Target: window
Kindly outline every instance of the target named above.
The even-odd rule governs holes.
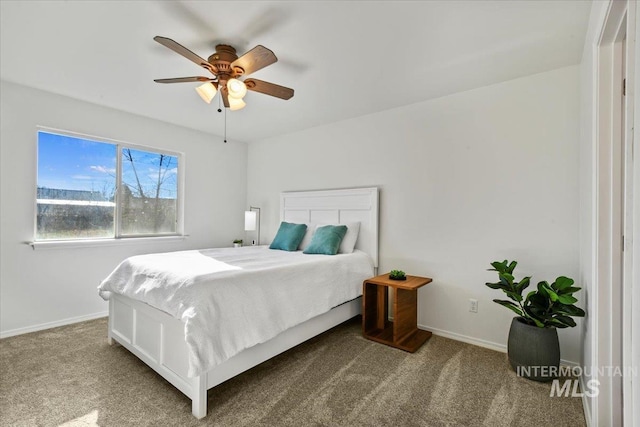
[[[98,140],[47,131],[38,131],[38,141],[36,241],[177,235],[178,231],[178,184],[180,156],[174,153],[160,152],[130,145]]]

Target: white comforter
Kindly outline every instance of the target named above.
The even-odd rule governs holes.
[[[313,255],[275,250],[263,246],[255,247],[197,250],[134,256],[123,261],[99,286],[99,293],[105,300],[114,292],[144,302],[185,322],[185,337],[189,350],[189,376],[200,375],[245,349],[268,340],[287,329],[328,311],[332,308],[362,295],[362,281],[373,274],[373,265],[369,256],[361,251],[333,256]]]

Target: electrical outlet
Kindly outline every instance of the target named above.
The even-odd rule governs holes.
[[[469,299],[469,311],[473,313],[477,313],[478,311],[478,300],[474,299]]]

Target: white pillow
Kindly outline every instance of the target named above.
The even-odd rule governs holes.
[[[349,223],[335,224],[314,224],[313,228],[314,232],[317,227],[321,227],[327,225],[343,225],[347,226],[347,232],[342,240],[339,248],[337,253],[353,253],[358,236],[360,227],[360,222],[347,222]],[[307,237],[305,234],[305,238]]]
[[[356,243],[358,238],[360,226],[360,222],[353,222],[349,223],[344,223],[348,228],[347,232],[344,237],[341,243],[339,248],[338,253],[351,253],[354,251]]]

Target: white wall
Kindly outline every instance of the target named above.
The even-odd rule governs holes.
[[[243,142],[223,144],[220,138],[214,136],[3,81],[1,85],[0,144],[0,182],[1,186],[0,221],[0,334],[6,335],[107,313],[107,304],[97,296],[96,287],[121,260],[134,254],[216,246],[230,246],[233,239],[242,236],[246,194],[247,147]],[[186,176],[185,207],[185,233],[190,236],[182,241],[167,243],[130,243],[106,247],[40,249],[34,250],[25,243],[34,239],[34,202],[36,183],[36,129],[38,125],[119,140],[183,153]]]
[[[279,216],[278,196],[281,191],[371,186],[381,187],[380,273],[397,267],[411,274],[433,277],[434,282],[419,291],[419,324],[435,331],[497,348],[505,348],[512,313],[490,300],[504,297],[483,284],[496,278],[486,270],[492,260],[508,258],[520,261],[519,275],[533,275],[534,280],[552,280],[559,275],[578,277],[578,149],[579,127],[579,66],[565,68],[527,77],[250,144],[248,160],[248,203],[262,208],[263,242],[271,241],[277,229]],[[563,359],[577,362],[581,360],[580,326],[560,332]],[[468,312],[468,298],[479,299],[479,314]]]

